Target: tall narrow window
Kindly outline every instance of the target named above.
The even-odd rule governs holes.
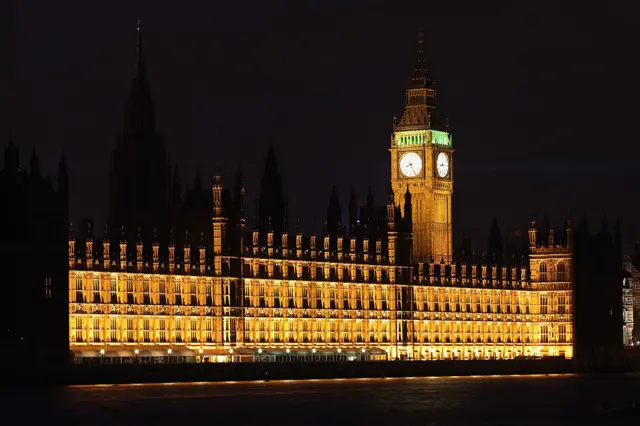
[[[540,282],[547,282],[548,280],[548,272],[547,265],[546,263],[542,263],[541,262],[539,271],[540,273]]]

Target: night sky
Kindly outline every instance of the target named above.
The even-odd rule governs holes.
[[[0,137],[7,142],[12,131],[25,166],[34,143],[44,171],[55,176],[58,160],[64,148],[71,169],[71,217],[94,216],[99,223],[106,218],[109,156],[122,125],[123,108],[134,72],[136,19],[142,19],[145,57],[158,117],[158,129],[187,183],[192,183],[198,165],[205,182],[210,182],[217,163],[230,185],[239,164],[245,174],[248,199],[255,198],[270,138],[273,142],[290,199],[290,215],[300,215],[305,228],[321,229],[332,183],[338,187],[345,217],[352,183],[363,202],[369,183],[378,202],[385,201],[390,169],[388,149],[393,114],[402,112],[405,87],[414,65],[416,30],[425,28],[427,53],[437,85],[439,107],[450,116],[454,147],[454,234],[465,231],[479,247],[485,242],[493,215],[498,218],[502,230],[526,224],[532,215],[547,216],[559,228],[570,211],[576,220],[586,212],[593,228],[606,212],[611,225],[618,215],[622,221],[626,252],[640,235],[638,219],[638,114],[640,35],[636,12],[607,1],[598,5],[526,2],[526,11],[504,4],[490,8],[486,2],[320,1],[152,1],[53,1],[15,2],[15,39],[3,39],[4,63],[13,56],[17,60],[0,81]]]

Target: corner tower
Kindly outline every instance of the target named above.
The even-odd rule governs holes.
[[[391,181],[396,199],[396,205],[403,205],[403,194],[408,187],[412,198],[413,260],[426,263],[430,260],[450,262],[452,254],[451,202],[453,190],[452,139],[447,122],[437,109],[435,84],[426,66],[424,47],[424,36],[420,30],[417,40],[417,56],[415,69],[406,90],[405,108],[401,118],[393,123],[393,130],[390,143]]]

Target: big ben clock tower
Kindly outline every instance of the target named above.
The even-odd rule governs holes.
[[[425,62],[423,33],[419,32],[418,37],[416,66],[412,77],[406,90],[405,108],[402,117],[394,123],[390,146],[391,174],[391,182],[396,198],[396,205],[403,206],[403,197],[408,187],[412,195],[413,259],[417,262],[442,261],[451,262],[452,250],[452,223],[451,205],[453,189],[452,139],[447,123],[437,109],[435,85],[429,73]]]

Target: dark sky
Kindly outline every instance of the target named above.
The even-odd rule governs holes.
[[[25,165],[34,143],[45,171],[54,174],[63,148],[70,164],[73,218],[90,215],[100,220],[106,218],[108,159],[122,125],[123,107],[134,71],[136,19],[142,19],[148,73],[157,106],[158,128],[185,180],[191,183],[198,165],[206,181],[210,181],[215,165],[220,163],[229,183],[238,164],[244,169],[249,199],[256,197],[269,137],[273,138],[290,198],[290,212],[319,227],[324,218],[331,185],[337,184],[345,213],[352,183],[363,200],[369,183],[378,202],[384,201],[389,177],[388,143],[393,114],[402,110],[405,84],[413,68],[416,30],[423,26],[427,33],[427,50],[438,89],[439,105],[451,118],[455,155],[454,232],[470,233],[477,245],[484,244],[493,215],[504,229],[526,224],[531,215],[548,215],[558,227],[570,211],[576,218],[588,213],[594,226],[605,212],[610,220],[621,217],[627,251],[640,234],[638,218],[638,114],[640,33],[635,12],[613,1],[598,4],[519,2],[520,11],[507,3],[490,7],[487,2],[319,1],[154,1],[41,1],[15,2],[15,37],[4,44],[15,63],[1,83],[0,131],[6,141],[13,130]]]

